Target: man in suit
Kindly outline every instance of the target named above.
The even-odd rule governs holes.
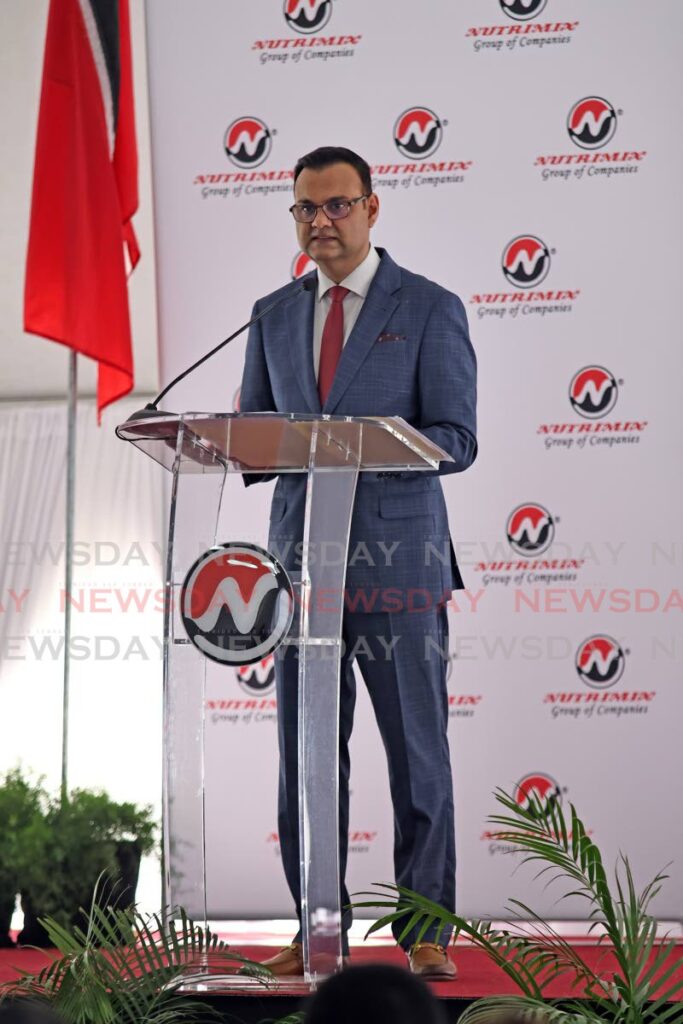
[[[440,475],[463,471],[476,459],[476,363],[462,301],[439,285],[398,266],[386,251],[372,247],[369,236],[380,212],[367,163],[351,150],[324,146],[299,159],[295,171],[293,215],[300,247],[318,265],[307,291],[299,280],[256,302],[254,314],[287,293],[292,297],[250,330],[241,393],[240,410],[365,416],[400,416],[453,457],[436,472],[359,474],[350,536],[343,632],[346,652],[342,660],[340,727],[340,859],[343,907],[350,903],[344,880],[348,843],[349,745],[355,697],[353,649],[371,698],[387,756],[395,822],[394,855],[396,882],[454,910],[455,904],[455,847],[451,769],[447,735],[446,663],[440,652],[448,649],[447,602],[452,590],[463,588],[450,537]],[[276,662],[280,761],[278,826],[285,874],[300,915],[298,819],[297,662],[291,647]],[[289,553],[284,567],[296,572],[296,543],[302,540],[306,482],[304,474],[283,474],[277,480],[271,510],[269,547]],[[455,967],[433,931],[417,942],[414,932],[402,940],[412,971],[425,977],[445,979],[455,976]],[[278,975],[302,973],[301,945],[299,936],[267,964]],[[392,552],[389,558],[351,559],[358,544]],[[351,914],[345,911],[342,924],[347,930]]]

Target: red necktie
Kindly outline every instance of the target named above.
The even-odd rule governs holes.
[[[344,331],[343,302],[345,296],[349,293],[349,289],[337,285],[331,288],[328,293],[331,299],[331,304],[325,322],[321,342],[318,381],[318,388],[321,404],[324,405],[331,389],[343,345]]]

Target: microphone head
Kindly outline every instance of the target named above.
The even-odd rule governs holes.
[[[313,277],[307,278],[302,281],[302,290],[308,292],[314,291],[317,286],[317,279],[315,275]]]

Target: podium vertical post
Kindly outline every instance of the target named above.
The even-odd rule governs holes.
[[[301,916],[305,979],[311,982],[342,967],[342,942],[340,893],[339,828],[339,704],[344,588],[350,526],[360,461],[362,424],[354,424],[341,445],[329,429],[312,428],[307,486],[302,567],[302,612],[300,617],[298,714],[301,887]]]

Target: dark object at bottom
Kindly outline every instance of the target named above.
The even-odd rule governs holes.
[[[118,867],[118,876],[112,879],[103,878],[99,884],[99,895],[98,902],[101,907],[110,906],[124,911],[134,905],[141,858],[141,848],[139,843],[134,841],[125,841],[117,844],[115,855]],[[30,892],[21,892],[21,903],[24,914],[24,926],[17,939],[17,944],[21,946],[34,946],[47,949],[53,945],[44,926],[40,923],[40,919],[49,916],[37,903]],[[93,879],[89,888],[89,896],[84,909],[77,907],[63,907],[59,909],[70,915],[69,922],[71,927],[79,927],[86,931],[88,922],[88,910],[97,881]]]
[[[10,936],[9,932],[15,904],[15,898],[14,895],[8,898],[0,900],[0,949],[5,948],[12,948],[16,945]]]

